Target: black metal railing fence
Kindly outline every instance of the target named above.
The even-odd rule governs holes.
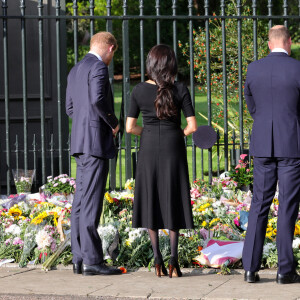
[[[106,27],[102,29],[114,33],[114,23],[117,19],[122,22],[122,55],[123,60],[122,69],[122,100],[124,107],[124,123],[128,112],[130,101],[130,47],[139,47],[140,61],[139,65],[141,82],[145,80],[145,31],[144,22],[149,20],[155,23],[156,31],[156,43],[161,43],[162,38],[161,33],[162,22],[168,21],[172,22],[171,30],[173,39],[170,41],[176,54],[178,53],[178,39],[177,22],[186,22],[189,48],[189,86],[194,108],[198,111],[195,100],[195,84],[193,31],[200,21],[204,24],[206,37],[205,41],[207,78],[207,124],[212,125],[212,100],[210,64],[210,20],[215,19],[220,20],[222,27],[222,72],[223,76],[224,128],[223,137],[218,131],[218,140],[215,146],[217,158],[213,166],[213,149],[197,150],[192,140],[186,140],[187,148],[191,149],[192,171],[192,178],[204,178],[204,164],[205,152],[208,151],[208,177],[210,181],[214,173],[219,174],[221,170],[220,158],[221,153],[224,161],[224,171],[228,170],[231,164],[236,164],[236,152],[241,153],[245,150],[245,139],[243,135],[243,113],[244,109],[243,98],[242,65],[242,32],[243,20],[250,19],[253,23],[253,54],[254,60],[258,58],[257,42],[258,38],[257,30],[258,22],[267,22],[270,28],[274,22],[283,22],[287,27],[290,21],[300,22],[300,0],[298,0],[298,14],[288,15],[290,9],[287,1],[282,1],[282,13],[278,15],[272,15],[273,0],[268,0],[267,6],[268,14],[264,15],[257,15],[257,0],[251,2],[252,15],[242,15],[242,0],[235,1],[237,9],[237,15],[226,15],[227,0],[220,0],[220,15],[213,15],[210,9],[210,0],[203,0],[204,15],[193,15],[193,0],[186,0],[187,15],[177,11],[178,0],[170,0],[170,14],[162,15],[160,9],[162,1],[158,0],[153,1],[153,15],[144,15],[144,0],[139,0],[139,14],[131,15],[129,1],[123,0],[123,15],[112,15],[112,1],[106,0],[106,15],[95,15],[95,0],[89,0],[89,15],[78,15],[78,6],[79,0],[73,0],[73,15],[65,15],[65,1],[55,0],[54,14],[44,14],[44,7],[50,3],[40,0],[36,0],[37,14],[26,15],[27,0],[20,0],[19,13],[14,15],[8,13],[10,1],[2,0],[2,13],[0,17],[2,24],[3,55],[0,59],[3,65],[3,97],[0,101],[4,102],[4,108],[5,138],[0,145],[1,156],[5,156],[5,167],[0,165],[1,173],[6,172],[6,179],[7,193],[10,193],[11,177],[11,168],[19,167],[19,157],[22,156],[23,168],[38,168],[38,154],[40,157],[41,183],[45,183],[47,176],[63,172],[63,161],[64,153],[70,153],[69,136],[62,135],[62,120],[67,118],[64,111],[63,86],[62,81],[66,82],[61,73],[62,60],[66,60],[66,56],[62,57],[61,49],[62,41],[65,36],[62,32],[62,22],[73,22],[74,56],[74,63],[79,61],[79,50],[78,25],[81,20],[88,20],[90,24],[90,35],[95,34],[95,22],[105,19]],[[8,64],[10,50],[8,46],[10,20],[20,20],[21,45],[20,54],[22,58],[22,78],[23,134],[23,144],[18,143],[18,136],[12,138],[10,130],[11,116],[9,82],[9,74],[10,70]],[[28,97],[27,93],[28,71],[26,56],[26,23],[30,20],[35,20],[38,31],[39,58],[39,82],[40,96],[39,100],[40,112],[40,131],[30,136],[28,130]],[[226,23],[228,19],[237,19],[238,67],[238,85],[239,129],[240,136],[236,137],[235,132],[230,135],[228,129],[228,109],[226,54],[226,31]],[[44,46],[45,33],[43,26],[46,21],[55,23],[56,88],[57,92],[56,99],[57,131],[51,134],[49,143],[46,143],[45,122],[45,92],[44,57],[47,50]],[[109,180],[111,189],[115,189],[117,185],[121,188],[125,180],[132,177],[137,158],[138,144],[138,137],[133,142],[129,134],[124,132],[118,136],[118,158],[110,160],[110,169]],[[132,46],[129,42],[129,22],[134,20],[139,22],[139,41]],[[110,83],[114,86],[114,63],[109,66]],[[68,172],[71,173],[71,160],[68,159]],[[36,134],[40,135],[40,144],[36,142]],[[125,174],[123,177],[123,158],[125,162]],[[10,165],[14,156],[15,166]],[[119,168],[119,177],[117,180],[117,168]],[[229,163],[230,149],[232,161]],[[53,158],[58,155],[58,162]],[[53,143],[56,138],[58,143]]]

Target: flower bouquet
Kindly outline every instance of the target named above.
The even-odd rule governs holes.
[[[247,159],[247,154],[241,154],[240,157],[239,163],[235,166],[235,169],[229,172],[229,175],[232,179],[233,180],[237,182],[237,187],[241,189],[242,189],[246,187],[250,187],[253,183],[253,168],[250,168]]]
[[[40,189],[40,197],[42,201],[48,200],[47,201],[59,206],[65,206],[66,202],[72,204],[76,187],[75,179],[71,177],[70,177],[66,174],[62,174],[58,176],[53,178],[52,176],[48,176],[47,179],[47,183],[43,186]]]
[[[33,179],[35,175],[35,169],[31,170],[15,169],[12,170],[13,174],[14,182],[16,187],[17,193],[18,194],[30,193],[33,181]]]

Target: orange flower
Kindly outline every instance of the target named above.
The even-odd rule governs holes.
[[[198,246],[197,251],[201,252],[200,251],[204,248],[202,246]]]
[[[122,271],[122,275],[123,274],[127,273],[127,269],[123,267],[118,268]]]

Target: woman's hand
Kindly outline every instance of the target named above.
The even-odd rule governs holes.
[[[184,135],[186,136],[196,131],[197,129],[197,123],[196,118],[197,117],[194,116],[186,118],[187,122],[187,125],[183,131]]]
[[[136,125],[137,121],[137,118],[135,118],[127,117],[126,124],[126,132],[129,133],[136,135],[141,135],[143,128],[143,127]]]

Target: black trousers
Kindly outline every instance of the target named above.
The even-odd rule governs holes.
[[[300,158],[268,158],[254,157],[254,178],[253,195],[248,222],[248,227],[243,252],[243,265],[245,270],[255,272],[259,270],[261,263],[262,254],[265,237],[269,211],[276,189],[277,179],[279,186],[279,200],[276,243],[278,252],[278,273],[283,274],[288,274],[295,271],[297,264],[293,255],[292,244],[294,235],[295,225],[298,216],[300,195]]]
[[[103,159],[86,154],[82,154],[75,157],[77,165],[76,182],[76,190],[71,213],[71,245],[73,257],[73,263],[83,262],[85,264],[92,265],[101,263],[103,260],[102,243],[97,231],[99,224],[103,204],[103,200],[108,172],[109,170],[109,163],[108,159]]]

